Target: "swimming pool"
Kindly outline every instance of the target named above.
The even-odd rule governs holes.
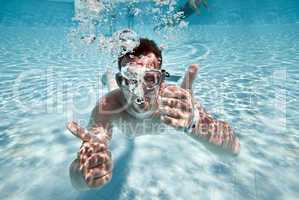
[[[105,55],[92,45],[77,48],[70,41],[70,30],[77,25],[71,18],[75,15],[73,0],[12,0],[1,1],[0,14],[0,122],[0,199],[188,199],[297,199],[299,192],[299,182],[297,178],[299,171],[298,159],[299,151],[298,121],[299,39],[299,4],[296,0],[280,1],[258,1],[216,0],[210,1],[209,11],[202,11],[202,16],[192,16],[188,27],[182,30],[173,29],[160,35],[153,32],[150,21],[147,17],[136,19],[134,29],[140,35],[149,37],[166,46],[163,52],[165,68],[172,74],[182,75],[189,64],[200,63],[200,70],[194,86],[194,93],[210,113],[232,124],[241,140],[241,152],[239,156],[233,157],[209,148],[179,132],[174,130],[172,134],[148,135],[129,139],[116,131],[112,140],[111,147],[114,163],[113,180],[102,189],[79,193],[71,185],[68,172],[70,163],[74,158],[81,142],[73,137],[65,128],[65,123],[73,118],[85,126],[96,100],[108,90],[102,91],[100,76],[108,66],[113,68],[110,55]],[[128,20],[124,17],[123,22],[119,20],[113,29],[118,30]],[[104,27],[103,32],[109,37],[109,28]],[[124,4],[119,4],[120,10]]]

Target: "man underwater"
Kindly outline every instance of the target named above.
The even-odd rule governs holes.
[[[109,92],[99,100],[92,112],[88,130],[82,128],[75,122],[71,122],[66,126],[72,133],[83,141],[76,160],[74,160],[70,168],[70,175],[73,186],[80,190],[98,187],[103,185],[112,179],[112,159],[108,144],[112,136],[112,126],[117,124],[120,120],[124,123],[131,124],[132,130],[139,131],[137,126],[141,124],[148,126],[155,126],[152,130],[160,132],[157,128],[156,124],[166,124],[175,128],[184,131],[194,138],[206,141],[236,154],[240,152],[240,143],[238,138],[234,134],[233,130],[228,123],[212,118],[199,103],[194,100],[190,91],[197,71],[197,65],[194,64],[189,67],[181,87],[174,85],[169,85],[165,83],[165,77],[169,75],[162,67],[162,57],[161,52],[154,41],[144,38],[140,38],[139,45],[132,50],[120,56],[118,60],[118,65],[119,71],[116,75],[115,79],[119,88]],[[144,123],[145,120],[152,122],[153,123]]]

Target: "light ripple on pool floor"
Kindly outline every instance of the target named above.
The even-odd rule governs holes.
[[[298,194],[298,154],[299,150],[298,123],[298,63],[298,26],[281,26],[278,31],[269,26],[254,27],[254,31],[249,32],[233,27],[190,27],[190,33],[176,41],[167,41],[164,53],[165,68],[172,73],[182,75],[186,67],[192,63],[200,63],[200,70],[194,86],[194,95],[211,113],[219,118],[230,122],[241,139],[242,150],[238,157],[232,157],[222,153],[218,150],[198,142],[175,130],[170,134],[140,136],[134,140],[126,138],[116,131],[111,144],[114,163],[114,173],[112,181],[102,189],[83,193],[76,192],[69,183],[68,168],[80,145],[78,140],[65,130],[65,122],[74,118],[86,124],[92,107],[101,95],[99,77],[109,63],[107,56],[93,54],[79,55],[72,51],[66,41],[67,30],[61,28],[51,29],[1,28],[2,37],[0,43],[0,72],[1,76],[0,91],[1,124],[0,141],[0,179],[5,180],[0,183],[0,198],[19,199],[53,199],[58,195],[63,199],[91,199],[95,198],[112,199],[237,199],[268,199],[274,196],[278,199],[294,199]],[[13,92],[16,78],[25,73],[29,74],[20,85],[18,94]],[[77,113],[69,104],[85,107],[85,112]],[[89,90],[94,97],[90,99],[85,97]],[[20,100],[22,104],[27,110],[16,104],[16,100]]]

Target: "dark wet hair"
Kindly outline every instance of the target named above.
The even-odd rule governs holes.
[[[161,51],[157,45],[154,41],[146,38],[140,38],[140,42],[139,46],[135,47],[132,52],[127,52],[126,54],[122,55],[118,58],[118,68],[120,71],[121,67],[121,62],[123,58],[131,55],[135,56],[139,56],[146,53],[151,53],[155,54],[155,56],[159,59],[160,65],[161,67],[162,63],[162,55]]]

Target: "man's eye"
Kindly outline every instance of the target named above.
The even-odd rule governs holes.
[[[146,82],[154,83],[155,81],[155,77],[153,76],[145,76],[144,79]]]

